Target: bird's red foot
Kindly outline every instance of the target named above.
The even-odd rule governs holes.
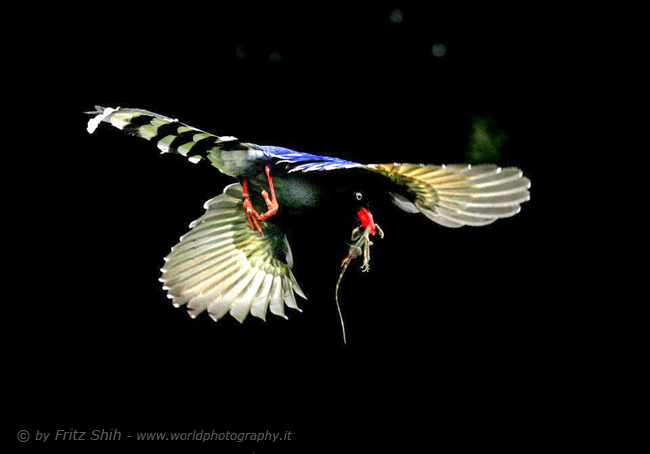
[[[261,194],[265,201],[267,205],[268,209],[265,213],[259,216],[259,220],[265,220],[272,216],[276,214],[279,208],[279,205],[275,197],[270,198],[267,192],[264,189]]]
[[[265,166],[265,170],[268,180],[269,186],[271,193],[271,198],[268,194],[264,189],[261,194],[265,201],[267,205],[268,210],[263,214],[258,216],[260,220],[265,220],[272,216],[276,214],[279,208],[272,178],[270,174],[270,170],[269,166]]]
[[[243,178],[243,190],[242,194],[243,200],[243,206],[247,219],[252,230],[257,229],[262,234],[262,230],[257,220],[259,217],[259,215],[253,207],[250,198],[248,191],[248,183],[247,178]]]
[[[247,219],[252,230],[257,229],[262,234],[262,229],[258,223],[257,218],[259,218],[259,214],[255,211],[250,200],[250,196],[244,198],[243,206],[246,214]]]
[[[260,215],[253,207],[248,190],[248,183],[247,178],[243,178],[243,189],[242,196],[244,200],[243,205],[247,219],[252,230],[256,229],[262,234],[262,229],[257,220],[264,221],[276,214],[279,208],[274,188],[273,181],[270,175],[270,169],[267,165],[265,168],[271,192],[271,198],[269,195],[264,189],[261,194],[267,205],[268,210],[264,213]]]

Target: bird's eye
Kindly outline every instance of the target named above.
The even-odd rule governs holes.
[[[355,192],[355,196],[358,201],[362,200],[363,196],[361,192]]]

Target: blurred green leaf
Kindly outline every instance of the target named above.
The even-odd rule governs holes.
[[[474,116],[472,119],[472,131],[470,135],[466,156],[468,162],[472,164],[476,163],[495,162],[499,162],[501,155],[501,149],[507,141],[508,137],[504,131],[498,128],[494,119],[490,116]]]

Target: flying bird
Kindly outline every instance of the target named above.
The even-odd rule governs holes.
[[[307,299],[292,272],[293,257],[286,234],[302,215],[333,210],[356,214],[360,224],[354,233],[357,244],[352,247],[342,266],[360,255],[364,255],[364,270],[368,267],[370,236],[384,233],[376,223],[367,203],[368,191],[379,197],[388,197],[399,208],[409,213],[418,213],[444,227],[482,226],[519,213],[521,204],[529,200],[530,182],[518,168],[501,168],[493,164],[470,165],[390,164],[363,164],[337,158],[304,153],[281,147],[248,143],[231,136],[218,136],[146,110],[126,108],[105,108],[97,106],[86,129],[91,134],[104,122],[129,134],[154,142],[162,153],[172,153],[184,156],[192,163],[208,162],[221,172],[238,180],[225,188],[223,193],[205,203],[205,214],[190,224],[190,229],[173,248],[165,260],[160,281],[175,307],[185,306],[193,318],[205,311],[216,321],[229,313],[241,323],[250,315],[266,320],[267,311],[285,318],[285,306],[299,310],[295,294]]]

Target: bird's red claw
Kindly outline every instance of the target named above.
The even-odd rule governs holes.
[[[271,192],[271,197],[264,189],[261,194],[265,201],[268,209],[267,212],[259,216],[259,220],[265,220],[272,216],[276,214],[279,208],[274,187],[273,180],[271,176],[269,166],[265,166],[265,172],[267,176],[270,190]]]
[[[265,201],[267,205],[268,211],[258,217],[261,220],[265,220],[272,216],[276,214],[280,206],[274,196],[271,200],[268,194],[264,189],[261,194]]]
[[[243,206],[247,219],[252,230],[257,229],[262,234],[262,229],[258,223],[257,218],[259,218],[259,214],[255,211],[249,198],[245,196],[244,199]]]
[[[248,182],[245,177],[243,180],[243,189],[242,193],[243,201],[243,208],[247,219],[252,230],[257,229],[262,234],[262,229],[257,221],[259,215],[253,207],[250,198],[248,191]]]
[[[276,214],[279,208],[272,178],[270,174],[270,170],[269,166],[265,166],[265,171],[267,175],[271,193],[271,197],[265,190],[262,190],[261,195],[264,199],[267,205],[267,211],[261,215],[253,208],[248,191],[248,183],[247,178],[243,178],[243,190],[242,195],[244,200],[243,205],[249,225],[253,230],[257,229],[262,234],[262,229],[257,220],[264,221]]]

